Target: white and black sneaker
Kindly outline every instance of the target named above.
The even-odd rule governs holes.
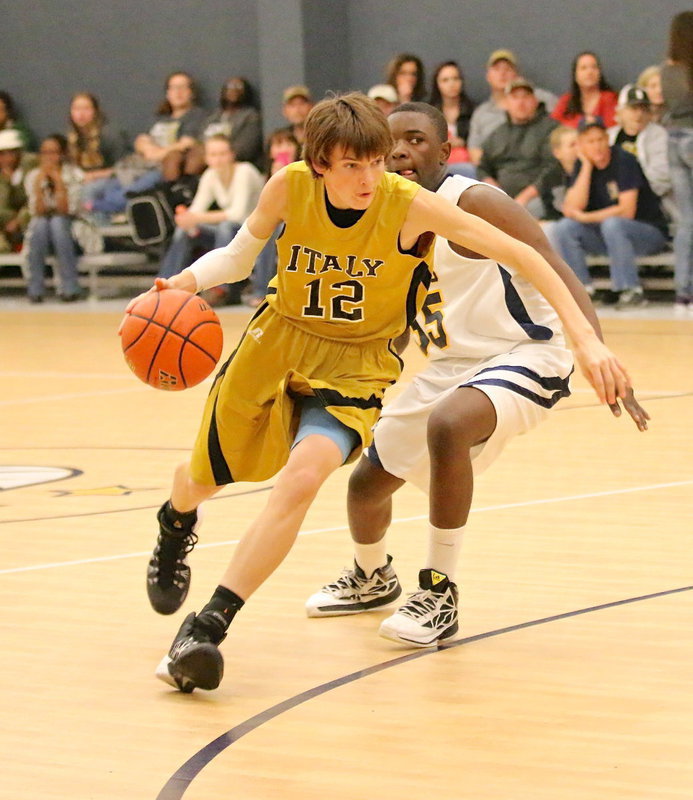
[[[190,693],[196,688],[212,690],[217,688],[223,676],[223,658],[218,647],[206,632],[196,625],[196,614],[192,611],[184,621],[167,655],[162,660],[155,671],[156,677],[184,693]]]
[[[620,310],[623,309],[638,308],[645,307],[648,302],[644,294],[643,288],[638,286],[633,288],[624,290],[620,292],[615,308]]]
[[[379,634],[385,638],[414,647],[428,647],[450,638],[458,631],[458,590],[456,584],[450,582],[447,576],[432,569],[428,568],[419,571],[419,590],[411,595],[406,603],[381,623]]]
[[[386,565],[376,570],[369,578],[355,561],[354,568],[343,572],[342,576],[334,582],[325,586],[306,601],[306,612],[309,617],[334,616],[359,613],[378,609],[393,603],[400,595],[402,590],[397,577],[391,565],[392,557],[388,556]]]
[[[160,530],[156,546],[148,564],[147,573],[147,591],[150,603],[157,613],[166,615],[175,613],[185,601],[190,587],[191,573],[187,560],[187,554],[191,552],[198,540],[197,531],[199,527],[199,511],[196,522],[190,527],[182,527],[178,529],[166,520],[164,503],[157,515]]]

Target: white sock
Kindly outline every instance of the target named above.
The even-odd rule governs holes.
[[[380,541],[370,544],[363,544],[354,542],[354,551],[356,563],[363,571],[367,577],[371,577],[375,570],[387,564],[386,537],[383,537]]]
[[[462,540],[462,536],[465,526],[452,529],[441,529],[429,524],[429,546],[427,558],[424,566],[445,574],[451,582],[455,582],[455,575],[459,558]]]

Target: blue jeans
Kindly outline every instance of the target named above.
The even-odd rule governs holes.
[[[127,200],[126,192],[141,192],[152,188],[162,180],[162,175],[159,169],[151,169],[136,179],[133,183],[125,188],[116,177],[106,178],[94,191],[90,197],[93,212],[109,215],[124,212],[126,208]]]
[[[71,231],[71,218],[65,215],[54,215],[52,216],[35,216],[30,221],[25,240],[25,248],[27,252],[27,263],[29,270],[29,280],[28,293],[32,298],[44,295],[45,261],[52,248],[56,255],[61,295],[66,296],[77,294],[79,290],[77,263],[77,252]]]
[[[670,173],[674,197],[680,216],[674,237],[675,281],[677,295],[693,298],[693,128],[669,129],[669,146],[668,150]]]
[[[584,258],[588,254],[608,254],[610,263],[609,268],[613,290],[618,292],[638,287],[640,283],[635,259],[637,255],[647,255],[661,251],[667,242],[664,233],[654,226],[644,222],[618,217],[610,217],[600,223],[592,224],[581,223],[566,217],[546,227],[547,239],[574,271],[583,284],[590,285],[592,281]]]
[[[173,238],[161,264],[158,277],[169,278],[177,274],[190,264],[193,247],[200,247],[206,250],[215,249],[227,245],[235,236],[240,229],[240,225],[230,221],[226,221],[213,225],[203,224],[198,226],[199,235],[191,237],[183,228],[176,227]]]

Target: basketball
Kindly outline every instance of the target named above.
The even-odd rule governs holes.
[[[162,390],[179,391],[196,385],[206,378],[214,369],[221,355],[223,344],[223,333],[217,314],[201,297],[185,291],[167,289],[145,294],[128,310],[120,330],[122,349],[127,363],[136,376],[149,385]]]

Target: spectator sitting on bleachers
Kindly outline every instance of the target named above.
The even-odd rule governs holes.
[[[77,92],[71,99],[67,131],[68,153],[71,162],[82,170],[84,176],[83,191],[83,202],[87,209],[91,209],[91,200],[104,185],[105,180],[112,176],[115,163],[127,153],[127,139],[124,132],[111,129],[102,111],[97,97],[87,92]]]
[[[653,122],[661,123],[664,110],[664,99],[662,90],[661,73],[661,67],[658,65],[652,65],[643,70],[638,77],[636,82],[636,86],[646,91],[650,102],[650,111]]]
[[[13,98],[7,91],[0,91],[0,131],[8,129],[14,129],[18,131],[21,137],[23,148],[28,151],[33,151],[34,147],[34,138],[30,130],[19,116],[17,112]]]
[[[220,91],[219,108],[205,120],[202,130],[202,142],[194,146],[195,153],[200,159],[200,164],[204,166],[204,151],[203,142],[215,134],[221,133],[228,137],[238,162],[251,162],[259,169],[263,168],[263,149],[262,122],[260,113],[253,103],[253,94],[251,86],[245,78],[236,76],[225,81]]]
[[[430,104],[442,111],[447,123],[449,140],[451,144],[451,153],[447,163],[454,168],[449,171],[456,173],[454,166],[458,164],[471,162],[467,146],[471,117],[476,105],[467,94],[464,87],[464,77],[457,62],[450,60],[442,63],[435,70],[432,82],[430,98]],[[475,171],[470,163],[470,168],[459,174],[465,174],[469,177],[475,177]]]
[[[478,164],[481,158],[483,142],[494,130],[506,120],[505,90],[508,84],[518,77],[517,59],[514,53],[506,48],[493,51],[487,61],[486,80],[491,90],[490,97],[475,108],[470,121],[469,137],[467,142],[470,158],[474,164]],[[536,86],[533,91],[549,113],[554,107],[558,97],[545,89]]]
[[[25,186],[31,217],[25,237],[25,247],[29,276],[28,294],[30,302],[43,302],[46,259],[50,249],[54,250],[58,265],[61,300],[68,302],[82,298],[78,280],[77,251],[71,230],[72,220],[79,210],[82,179],[82,171],[67,161],[67,142],[63,134],[51,134],[41,142],[39,154],[39,166],[26,175]]]
[[[313,106],[312,96],[310,91],[305,85],[294,85],[284,89],[283,96],[282,113],[289,124],[287,128],[301,145],[303,141],[305,120]]]
[[[544,212],[537,185],[542,175],[553,167],[554,160],[549,143],[550,132],[558,125],[548,115],[543,105],[536,96],[532,84],[524,78],[517,78],[506,86],[507,120],[496,128],[485,141],[481,160],[477,169],[478,179],[501,188],[509,195],[528,210],[536,218],[541,219]]]
[[[666,246],[668,227],[657,196],[650,187],[636,158],[617,145],[610,147],[607,133],[602,121],[583,122],[578,129],[578,159],[564,201],[564,218],[550,225],[546,232],[550,242],[575,272],[591,295],[595,292],[586,262],[586,254],[608,254],[612,289],[618,293],[617,309],[646,304],[638,273],[635,256],[657,253]]]
[[[673,199],[668,157],[668,135],[664,127],[652,121],[649,98],[645,90],[628,84],[620,91],[617,112],[617,125],[608,129],[609,143],[619,145],[628,152],[636,156],[652,190],[661,198],[663,208],[669,217],[675,220],[677,213]]]
[[[165,98],[158,108],[156,119],[147,133],[140,134],[136,137],[134,145],[135,152],[141,155],[148,161],[159,165],[164,181],[174,181],[184,174],[194,174],[199,165],[195,164],[192,168],[187,168],[185,161],[186,154],[200,138],[202,126],[206,115],[203,109],[196,105],[197,91],[192,77],[184,72],[174,72],[168,76],[165,86]]]
[[[598,57],[592,51],[585,51],[578,54],[574,60],[571,69],[571,90],[560,97],[551,115],[556,120],[563,125],[577,128],[582,119],[590,121],[600,118],[607,128],[615,124],[615,112],[617,101],[617,96],[604,77]]]
[[[195,104],[196,91],[193,80],[187,73],[175,72],[168,77],[166,84],[166,96],[158,111],[158,116],[148,133],[139,134],[135,140],[135,151],[118,160],[114,166],[114,175],[92,192],[88,209],[97,219],[119,214],[125,211],[128,196],[147,191],[163,180],[168,182],[177,180],[183,172],[191,177],[199,172],[199,161],[191,150],[199,138],[206,113]],[[190,161],[189,166],[186,159],[191,152]]]
[[[0,130],[0,253],[18,251],[21,247],[24,232],[29,220],[29,214],[24,181],[27,173],[35,166],[36,160],[34,156],[23,153],[23,141],[19,132],[11,128]]]
[[[401,53],[394,56],[387,64],[385,70],[385,81],[394,88],[397,93],[399,103],[425,100],[426,94],[424,66],[421,59],[416,55],[409,53]]]
[[[231,241],[257,202],[265,179],[250,162],[237,162],[227,137],[223,134],[215,134],[205,141],[205,160],[208,166],[201,178],[197,191],[190,207],[179,206],[176,210],[175,220],[176,226],[171,243],[162,262],[158,277],[170,278],[189,265],[193,249],[204,250],[222,247]],[[215,204],[217,209],[211,210]]]
[[[562,218],[564,201],[569,179],[573,172],[577,158],[577,130],[566,126],[559,126],[551,131],[549,138],[549,144],[555,161],[549,170],[542,173],[536,184],[543,206],[544,213],[542,225],[546,228],[545,224]]]

